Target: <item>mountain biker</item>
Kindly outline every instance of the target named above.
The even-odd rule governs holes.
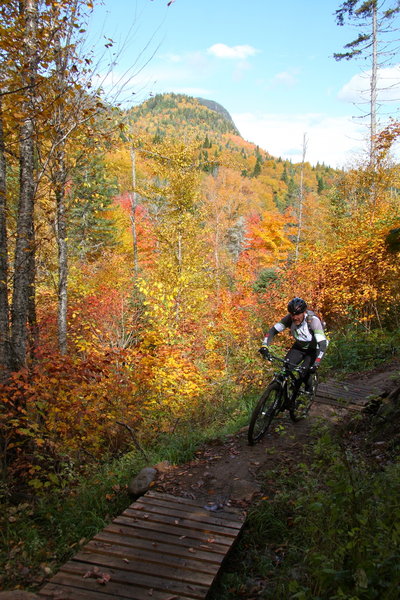
[[[328,343],[323,326],[318,316],[311,311],[307,311],[307,303],[301,298],[295,297],[287,305],[288,314],[272,327],[264,339],[261,347],[258,351],[266,358],[270,357],[268,348],[276,334],[281,333],[285,328],[290,328],[291,333],[296,341],[287,353],[285,358],[293,364],[300,364],[308,370],[305,374],[303,378],[305,382],[306,391],[312,392],[312,381],[311,374],[316,371],[327,349]]]

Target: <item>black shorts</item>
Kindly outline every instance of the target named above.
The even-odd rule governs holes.
[[[308,348],[306,349],[300,348],[295,344],[288,352],[285,358],[292,363],[298,365],[301,363],[303,367],[307,368],[314,364],[315,360],[317,356],[317,348]]]

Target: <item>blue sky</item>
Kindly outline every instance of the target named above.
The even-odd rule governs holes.
[[[95,5],[89,26],[88,44],[96,45],[97,55],[102,57],[97,68],[99,79],[112,99],[117,92],[118,100],[126,105],[136,104],[157,93],[172,92],[204,97],[220,103],[228,110],[243,137],[271,153],[296,162],[301,160],[304,135],[306,140],[306,159],[313,164],[320,161],[335,167],[350,167],[366,148],[368,118],[361,118],[368,110],[368,103],[361,96],[363,90],[368,90],[368,60],[335,62],[333,52],[342,52],[344,44],[357,37],[359,30],[349,25],[342,27],[336,25],[334,13],[343,2],[334,0],[194,0],[174,0],[168,7],[168,0],[104,0],[102,7]],[[391,90],[384,92],[390,101],[382,107],[382,121],[390,115],[398,117],[400,93],[400,68],[399,64],[382,71]],[[109,49],[104,47],[110,37],[114,43]]]

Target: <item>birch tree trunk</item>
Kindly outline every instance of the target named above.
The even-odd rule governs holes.
[[[24,49],[26,60],[21,76],[23,87],[27,89],[22,108],[24,115],[20,131],[20,185],[15,254],[14,263],[14,278],[11,320],[11,339],[13,354],[13,368],[18,369],[26,363],[28,336],[28,320],[34,327],[36,322],[35,311],[35,247],[34,224],[34,198],[35,194],[34,175],[34,99],[37,64],[36,38],[37,2],[33,0],[24,0],[20,5],[20,10],[25,24]]]
[[[300,175],[299,198],[298,220],[298,224],[296,240],[295,251],[295,261],[298,261],[300,242],[301,242],[302,230],[303,211],[304,195],[304,168],[307,145],[306,133],[305,135],[304,133],[303,140],[302,159]]]
[[[60,353],[66,355],[68,350],[67,337],[68,280],[68,255],[66,210],[65,203],[67,172],[65,161],[65,110],[63,100],[66,87],[66,70],[68,59],[68,50],[62,49],[60,40],[58,35],[55,42],[56,50],[55,54],[56,76],[56,89],[59,99],[54,116],[54,122],[55,138],[52,143],[56,146],[54,168],[52,175],[56,204],[55,226],[58,254],[58,300],[57,315],[58,345]],[[70,31],[65,45],[69,45]],[[71,28],[74,22],[71,18]]]
[[[134,148],[132,147],[130,152],[131,156],[132,178],[132,193],[130,197],[131,210],[130,215],[133,246],[134,274],[136,278],[139,272],[138,251],[137,239],[136,218],[137,199],[136,186],[136,154]]]
[[[58,165],[57,180],[55,188],[56,206],[56,233],[58,252],[58,312],[57,316],[58,330],[58,344],[60,353],[65,355],[68,349],[67,336],[67,318],[68,296],[68,255],[67,230],[65,204],[65,196],[66,172],[64,166],[64,152],[58,152]]]
[[[376,167],[376,130],[377,124],[376,120],[377,102],[377,79],[378,65],[377,61],[378,43],[377,18],[377,4],[373,2],[372,11],[372,68],[370,82],[370,159],[371,167]]]

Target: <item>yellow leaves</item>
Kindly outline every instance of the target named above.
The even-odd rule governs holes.
[[[358,237],[352,238],[336,252],[331,252],[322,258],[322,267],[326,284],[322,292],[323,304],[323,312],[328,316],[341,316],[348,313],[356,315],[361,322],[369,322],[375,318],[379,312],[385,312],[390,304],[394,302],[397,294],[397,282],[400,276],[400,264],[387,251],[384,244],[384,232],[380,228],[360,231]]]

